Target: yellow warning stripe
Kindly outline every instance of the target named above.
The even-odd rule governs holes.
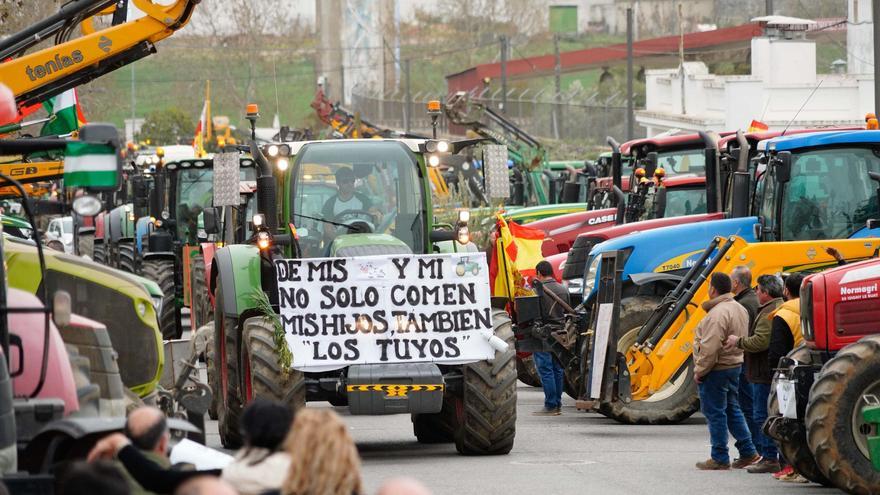
[[[423,384],[413,385],[391,384],[377,384],[355,385],[348,384],[346,388],[346,392],[384,392],[389,397],[406,397],[408,392],[423,392],[443,391],[446,387],[442,384]]]

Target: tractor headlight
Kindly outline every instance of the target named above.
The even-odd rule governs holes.
[[[279,171],[283,172],[287,170],[289,166],[289,160],[284,157],[280,157],[276,162],[276,167],[277,167]]]
[[[139,315],[139,316],[144,317],[146,314],[146,305],[144,302],[140,301],[137,304],[137,311]]]
[[[166,210],[161,212],[161,216],[163,220],[168,220],[170,217],[170,213]]]
[[[566,281],[568,292],[573,295],[582,296],[584,290],[583,281],[584,279],[580,278],[571,279]]]
[[[268,232],[264,231],[259,231],[256,238],[257,240],[257,245],[260,250],[264,250],[268,249],[271,244],[271,238]]]
[[[278,146],[273,144],[273,145],[268,146],[267,150],[267,154],[271,157],[275,157],[278,156],[279,152],[279,148]]]
[[[463,226],[458,229],[457,240],[460,244],[464,245],[468,244],[470,240],[469,235],[469,230],[467,226]]]
[[[588,268],[582,282],[582,288],[581,290],[582,294],[588,294],[592,292],[595,286],[601,259],[600,255],[595,255],[588,265]]]
[[[134,222],[135,220],[135,215],[133,212],[129,212],[128,215],[128,219],[130,222]]]
[[[469,224],[470,214],[469,210],[460,210],[458,213],[458,222],[461,224]]]
[[[151,298],[154,309],[157,315],[161,314],[162,307],[163,301],[163,297],[154,295]]]
[[[436,150],[441,153],[445,153],[449,151],[450,147],[449,143],[446,141],[438,141],[436,145]]]
[[[440,160],[439,156],[435,155],[430,155],[428,159],[428,165],[432,167],[436,167],[440,165]]]
[[[255,214],[252,219],[253,225],[256,229],[257,228],[261,227],[264,223],[265,218],[263,214]]]

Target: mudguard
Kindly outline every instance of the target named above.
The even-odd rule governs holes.
[[[95,227],[95,241],[98,242],[104,239],[105,233],[105,223],[106,213],[101,213],[96,216],[94,221]]]
[[[253,307],[252,294],[256,291],[262,290],[260,268],[260,257],[258,247],[251,245],[231,245],[219,249],[215,252],[211,269],[211,287],[217,287],[219,283],[223,288],[223,301],[219,301],[222,305],[224,313],[229,316],[236,317],[240,316],[244,311]]]
[[[210,276],[215,253],[218,248],[216,243],[205,242],[200,244],[202,254],[205,265],[205,286],[208,290],[208,296],[212,306],[215,304],[214,297],[213,278]]]
[[[675,285],[679,283],[683,278],[683,276],[669,273],[638,273],[636,274],[631,274],[630,278],[635,285],[640,286],[652,284],[659,282],[670,282]]]
[[[149,233],[151,225],[152,225],[149,217],[142,217],[137,220],[135,228],[135,236],[137,252],[142,254],[144,251],[143,240]]]

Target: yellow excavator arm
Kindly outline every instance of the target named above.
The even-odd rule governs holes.
[[[749,266],[754,280],[761,275],[788,272],[818,271],[837,264],[836,260],[825,251],[829,247],[835,247],[844,258],[850,261],[868,258],[880,244],[880,239],[872,238],[833,240],[828,239],[803,241],[748,243],[740,237],[735,236],[719,243],[719,251],[728,241],[733,243],[713,271],[729,274],[737,265]],[[631,378],[631,392],[633,400],[644,400],[661,391],[688,362],[692,355],[693,341],[695,330],[705,313],[701,306],[708,298],[708,281],[703,281],[696,291],[690,304],[666,330],[659,342],[652,348],[646,345],[631,347],[625,354]],[[620,329],[625,332],[631,329]]]
[[[6,163],[0,164],[0,173],[10,177],[18,181],[24,185],[25,189],[29,196],[38,196],[44,193],[44,188],[38,186],[34,183],[58,180],[63,178],[64,170],[64,163],[61,161],[46,161],[42,162],[14,163]],[[6,181],[0,180],[0,197],[18,196],[19,192],[12,186],[8,186]]]
[[[59,13],[24,30],[0,41],[0,60],[13,57],[0,65],[0,80],[12,89],[19,107],[33,105],[155,52],[155,43],[170,36],[189,22],[195,6],[201,0],[177,0],[166,7],[149,0],[129,0],[139,9],[145,13],[144,17],[126,22],[116,16],[116,2],[112,0],[75,0],[62,7]],[[55,35],[56,45],[31,53],[24,53],[28,48],[40,40]],[[115,24],[102,29],[96,29],[95,18],[114,14]],[[64,42],[64,36],[69,34],[78,24],[84,36]]]

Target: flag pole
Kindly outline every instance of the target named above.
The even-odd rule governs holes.
[[[210,102],[210,80],[206,80],[206,131],[205,135],[206,137],[206,141],[210,141],[212,137],[212,124]]]

